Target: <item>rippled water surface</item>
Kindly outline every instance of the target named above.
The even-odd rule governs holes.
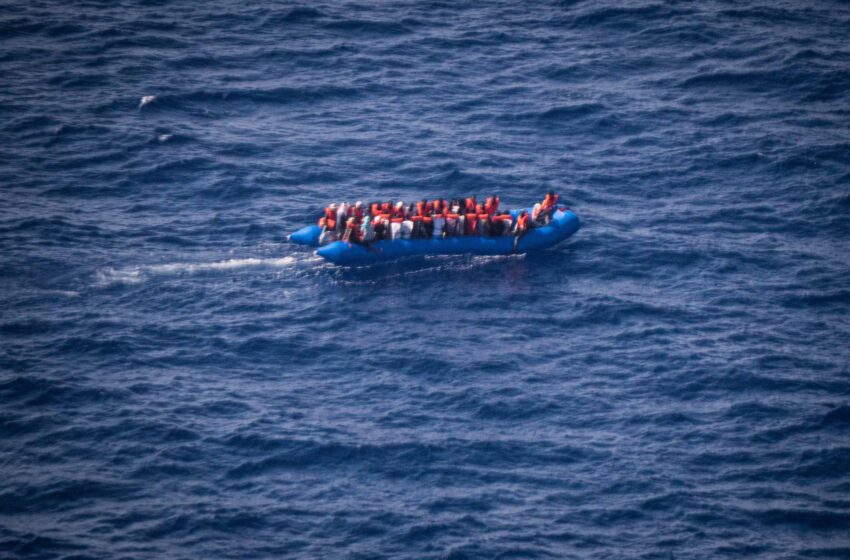
[[[0,338],[0,550],[5,558],[849,558],[850,545],[850,6],[839,2],[661,3],[374,2],[293,4],[264,2],[29,2],[0,5]],[[287,242],[286,233],[307,224],[329,200],[499,193],[507,206],[525,205],[554,187],[582,218],[583,228],[565,244],[526,257],[421,259],[360,269],[339,269]]]

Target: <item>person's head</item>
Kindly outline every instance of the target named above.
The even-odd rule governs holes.
[[[550,199],[554,198],[555,192],[551,190],[548,192],[548,196]]]
[[[362,201],[356,201],[355,206],[357,208],[361,208],[362,206]]]

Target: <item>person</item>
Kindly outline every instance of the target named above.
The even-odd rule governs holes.
[[[373,218],[367,215],[363,220],[361,226],[360,237],[363,243],[368,244],[373,241],[375,237],[375,233],[373,225]]]
[[[395,206],[389,221],[389,240],[395,240],[400,239],[402,234],[402,225],[406,217],[404,202],[398,201]]]
[[[349,209],[349,204],[345,202],[338,205],[336,216],[336,234],[341,235],[344,233],[347,222],[348,215]]]
[[[504,232],[504,222],[499,215],[493,215],[489,220],[489,235],[492,237],[501,237]]]
[[[475,212],[476,206],[476,200],[474,196],[466,198],[465,205],[466,213]]]
[[[458,235],[458,226],[460,222],[460,209],[458,205],[453,205],[451,209],[447,209],[445,216],[445,228],[443,237],[452,237]]]
[[[333,203],[326,207],[322,216],[318,219],[318,224],[322,229],[323,232],[329,230],[333,231],[336,227],[336,219],[337,211],[336,204]]]
[[[377,242],[387,239],[387,223],[383,216],[379,215],[376,219],[373,225],[374,233],[373,240]]]
[[[494,195],[487,198],[485,202],[485,209],[488,215],[492,217],[498,213],[500,201],[498,196]]]
[[[360,241],[359,233],[360,231],[358,219],[354,216],[352,216],[347,219],[345,230],[342,237],[342,241],[350,243],[359,243]]]
[[[539,211],[535,221],[545,225],[549,223],[556,208],[559,196],[552,191],[549,191],[540,205]]]
[[[517,222],[514,228],[514,253],[517,253],[519,240],[528,232],[531,226],[530,216],[526,210],[522,210],[517,218]]]
[[[442,239],[444,237],[446,213],[447,212],[446,207],[443,201],[437,200],[434,205],[434,209],[433,220],[431,226],[432,228],[429,237],[432,238]]]
[[[502,235],[507,236],[512,235],[513,231],[513,216],[507,211],[503,211],[497,218],[502,222],[503,226]]]
[[[353,216],[359,220],[362,220],[364,216],[363,204],[362,201],[356,201],[356,202],[352,210],[350,210],[349,215]]]
[[[474,207],[473,207],[472,211],[466,211],[465,215],[464,234],[468,236],[473,236],[478,235],[478,216]]]
[[[491,224],[490,220],[490,216],[484,209],[483,205],[478,205],[481,207],[479,211],[477,216],[478,220],[478,231],[479,235],[484,236],[490,236],[490,228]]]

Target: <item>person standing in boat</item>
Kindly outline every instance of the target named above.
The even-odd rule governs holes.
[[[530,216],[527,210],[522,210],[517,218],[516,224],[514,228],[514,244],[513,249],[515,254],[517,252],[519,240],[528,232],[531,227],[531,221]]]

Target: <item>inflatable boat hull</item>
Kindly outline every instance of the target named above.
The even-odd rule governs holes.
[[[343,265],[364,265],[383,262],[410,256],[470,254],[477,255],[504,255],[514,253],[514,236],[495,237],[459,236],[442,239],[408,239],[377,242],[368,247],[362,245],[336,241],[318,249],[316,253],[334,264]],[[580,222],[576,214],[570,210],[555,212],[549,225],[534,228],[520,239],[516,253],[522,253],[544,249],[555,245],[568,238],[580,228]],[[295,236],[310,228],[304,228],[291,235]]]

